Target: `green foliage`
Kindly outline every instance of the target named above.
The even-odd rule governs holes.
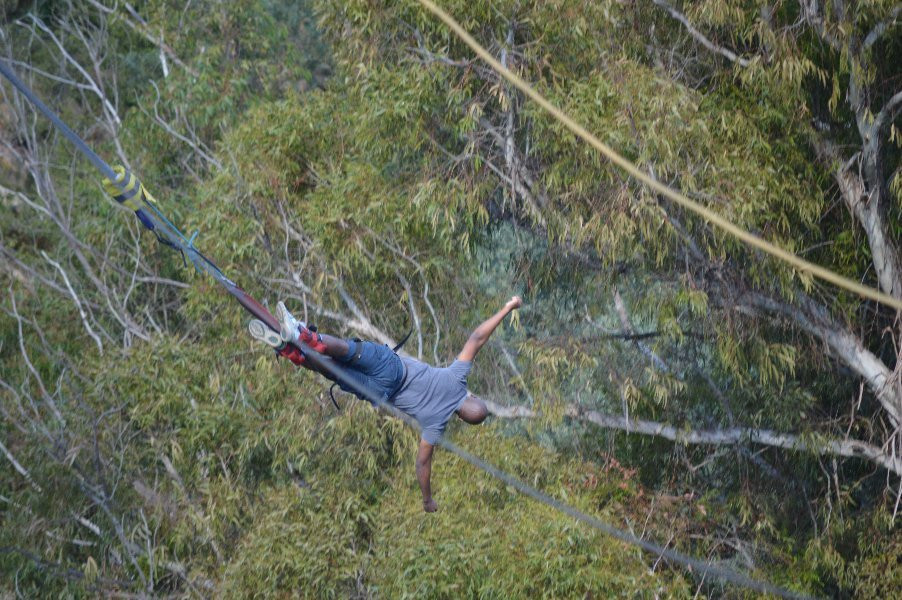
[[[442,491],[442,510],[432,519],[424,519],[418,510],[413,483],[400,477],[386,496],[392,499],[382,505],[386,517],[373,535],[375,554],[368,568],[374,575],[374,592],[393,597],[543,597],[654,594],[662,582],[643,568],[636,552],[609,540],[530,500],[483,474],[473,475],[470,466],[455,459],[442,462],[436,472]],[[591,466],[577,463],[562,464],[554,455],[522,442],[498,439],[498,433],[489,429],[466,437],[466,445],[482,456],[496,457],[502,467],[527,478],[607,520],[635,497],[635,489],[620,490],[612,481],[594,474]],[[668,592],[676,596],[691,593],[682,581],[668,581]],[[529,529],[514,525],[530,523]],[[460,533],[448,537],[449,529]],[[408,533],[399,537],[398,529]]]
[[[113,132],[93,128],[97,98],[61,94],[54,81],[35,77],[35,88],[105,156],[123,151],[166,213],[186,231],[201,231],[197,245],[266,306],[285,298],[324,330],[355,336],[349,316],[398,338],[418,317],[421,329],[406,348],[433,363],[451,360],[474,325],[511,293],[524,294],[528,305],[496,333],[469,380],[474,391],[494,401],[528,405],[538,416],[529,422],[450,427],[453,440],[560,499],[615,525],[640,529],[651,539],[754,570],[755,574],[817,594],[887,596],[898,587],[898,533],[866,464],[850,460],[828,473],[820,457],[744,447],[697,448],[593,427],[571,418],[575,409],[666,422],[682,428],[763,427],[820,440],[839,431],[872,440],[881,427],[868,405],[848,421],[848,399],[859,394],[858,382],[837,373],[818,345],[741,305],[742,291],[759,291],[790,302],[800,290],[820,294],[810,279],[757,255],[636,186],[540,111],[486,73],[454,36],[412,2],[316,2],[315,13],[305,4],[259,0],[189,3],[151,0],[134,6],[188,68],[169,62],[164,77],[159,48],[127,26],[125,12],[109,15],[104,77],[115,83],[123,123]],[[690,597],[698,584],[692,577],[572,522],[440,451],[433,470],[439,513],[424,515],[413,475],[414,433],[347,397],[344,412],[333,414],[321,380],[278,361],[244,335],[245,317],[228,297],[154,241],[79,168],[51,168],[75,242],[55,223],[4,192],[0,241],[14,258],[0,272],[8,297],[0,323],[1,439],[30,476],[7,464],[0,473],[0,547],[22,547],[48,564],[20,552],[0,553],[0,568],[27,594],[86,596],[115,592],[236,597]],[[834,204],[831,173],[812,157],[810,121],[818,117],[849,125],[847,50],[826,49],[810,33],[769,26],[757,3],[712,0],[685,4],[686,15],[718,41],[752,58],[745,69],[702,55],[674,21],[650,3],[568,1],[475,3],[456,0],[442,5],[497,53],[506,50],[515,70],[644,170],[770,240],[855,278],[867,272],[871,258],[862,234]],[[511,188],[509,166],[492,133],[503,133],[509,110],[515,115],[512,138],[535,182],[533,203]],[[843,294],[835,306],[870,342],[881,338],[885,324]],[[70,164],[70,150],[38,119],[39,140],[53,165]],[[55,28],[75,18],[62,2],[36,7]],[[50,45],[36,44],[26,59],[46,70],[58,66]],[[861,30],[885,14],[889,2],[861,3]],[[85,316],[42,251],[72,275]],[[795,24],[797,8],[780,4],[770,19]],[[24,30],[4,27],[14,49],[27,48]],[[713,597],[743,595],[708,581],[702,590]],[[93,284],[91,272],[108,284],[121,311]],[[863,80],[880,83],[888,66],[880,62]],[[897,172],[886,187],[899,199],[902,177]],[[28,182],[11,186],[35,198],[39,187]],[[154,277],[189,282],[188,288],[155,282]],[[898,57],[897,41],[875,49]],[[100,329],[103,351],[83,323]],[[99,8],[77,5],[100,23]],[[615,296],[629,311],[624,324]]]

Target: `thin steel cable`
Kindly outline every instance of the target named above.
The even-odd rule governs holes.
[[[843,276],[828,269],[805,260],[765,240],[738,226],[706,207],[690,199],[681,193],[653,179],[641,171],[637,166],[604,143],[539,93],[528,83],[499,62],[452,17],[430,0],[418,0],[420,4],[446,24],[455,34],[495,71],[523,93],[538,104],[568,129],[630,175],[656,192],[715,225],[727,233],[755,248],[789,264],[799,271],[810,274],[860,296],[888,305],[902,311],[902,300]]]
[[[752,578],[735,570],[670,549],[641,538],[604,522],[548,495],[446,439],[442,436],[436,444],[537,501],[617,539],[640,548],[650,553],[686,567],[700,579],[711,576],[751,590],[791,599],[812,598],[804,594],[783,588],[769,582]],[[345,375],[346,369],[336,362],[317,353],[301,342],[298,347],[317,370],[343,382],[351,388],[357,396],[363,398],[389,414],[402,420],[419,433],[423,432],[416,420],[386,402],[379,396],[353,378]]]
[[[116,180],[116,174],[111,167],[92,150],[79,136],[35,95],[28,86],[24,84],[6,64],[4,60],[0,60],[0,72],[46,117],[90,160],[95,167],[103,173],[110,180]]]

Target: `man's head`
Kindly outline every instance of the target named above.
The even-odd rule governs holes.
[[[480,398],[468,391],[467,395],[463,403],[457,413],[460,418],[466,422],[474,425],[479,424],[484,421],[488,414],[488,410],[484,401]]]

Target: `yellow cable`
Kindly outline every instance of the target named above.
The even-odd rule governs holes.
[[[809,273],[823,280],[859,295],[893,307],[902,311],[902,301],[880,291],[857,282],[799,257],[743,229],[704,206],[695,202],[679,192],[653,179],[641,171],[637,166],[608,146],[533,89],[530,85],[499,62],[449,15],[430,0],[418,0],[422,5],[440,19],[481,58],[510,83],[538,104],[571,131],[629,174],[655,191],[720,228],[751,246],[788,263],[798,270]]]

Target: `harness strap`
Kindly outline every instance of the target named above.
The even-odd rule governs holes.
[[[396,353],[402,348],[407,341],[411,335],[414,329],[410,328],[404,337],[392,350]]]
[[[333,391],[335,387],[339,385],[336,381],[330,386],[329,391],[330,398],[337,411],[340,413],[341,409],[334,395]]]
[[[355,364],[359,361],[362,356],[362,340],[355,339],[353,340],[356,344],[356,350],[352,358],[345,363],[350,366]]]

